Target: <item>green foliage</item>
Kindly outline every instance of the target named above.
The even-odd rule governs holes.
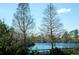
[[[65,54],[62,50],[58,48],[54,48],[54,49],[50,51],[50,54],[57,55],[64,55]]]
[[[12,36],[12,31],[13,29],[8,27],[5,23],[0,20],[0,54],[15,54],[14,51],[15,53],[15,48],[17,45],[16,46],[16,41]]]
[[[75,53],[75,49],[73,48],[63,48],[60,50],[64,51],[65,55],[71,55]]]
[[[4,53],[3,54],[6,52],[6,48],[9,43],[8,44],[9,36],[9,30],[7,26],[5,25],[7,24],[3,24],[5,23],[0,20],[0,47],[1,45],[0,51]]]
[[[63,49],[57,48],[52,49],[54,50],[50,50],[50,54],[53,55],[70,55],[75,53],[75,49],[62,48]]]
[[[70,35],[77,36],[78,34],[78,30],[76,29],[72,31],[70,31]]]

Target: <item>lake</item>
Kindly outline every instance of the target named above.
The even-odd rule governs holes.
[[[47,49],[51,49],[52,47],[52,46],[51,43],[34,43],[36,44],[32,47],[29,48],[32,50],[38,50]],[[61,48],[70,48],[79,47],[79,43],[52,43],[55,45],[53,47],[56,48],[54,47]]]

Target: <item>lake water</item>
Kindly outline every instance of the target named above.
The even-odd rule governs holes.
[[[35,45],[29,49],[34,50],[47,49],[51,49],[52,47],[51,43],[35,43]],[[70,48],[79,47],[79,43],[54,43],[54,47],[53,45],[54,49],[55,47],[60,48]]]

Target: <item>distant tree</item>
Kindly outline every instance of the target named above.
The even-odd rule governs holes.
[[[62,41],[65,42],[69,42],[71,39],[70,35],[66,30],[62,36]]]
[[[76,29],[71,31],[70,32],[70,36],[76,39],[77,39],[78,35],[78,30]]]
[[[54,34],[56,34],[56,31],[57,33],[62,25],[63,24],[59,23],[59,18],[58,20],[56,9],[53,4],[49,3],[47,6],[47,7],[44,12],[44,16],[45,15],[43,19],[43,22],[41,27],[41,31],[45,34],[49,35],[49,36],[52,41],[52,49],[53,47],[53,42],[55,38],[53,37],[55,37]]]
[[[74,36],[76,40],[78,36],[78,30],[76,30],[78,29],[74,30]]]
[[[27,35],[30,30],[32,30],[34,23],[34,22],[30,14],[30,8],[28,3],[19,3],[17,9],[16,13],[14,13],[13,25],[15,30],[17,30],[18,33],[18,31],[22,33],[23,37],[23,43],[25,46],[27,42],[25,41],[29,41],[25,39],[27,39]]]

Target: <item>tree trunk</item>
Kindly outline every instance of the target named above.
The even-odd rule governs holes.
[[[23,40],[24,38],[23,42],[24,46],[26,45],[26,35],[24,30],[23,35],[24,33],[23,37],[24,36]]]
[[[52,41],[52,50],[53,48],[53,39]],[[51,37],[51,39],[52,39],[52,38]]]
[[[52,25],[50,31],[52,32],[50,33],[52,42],[52,50],[53,48],[53,41],[52,30]]]

